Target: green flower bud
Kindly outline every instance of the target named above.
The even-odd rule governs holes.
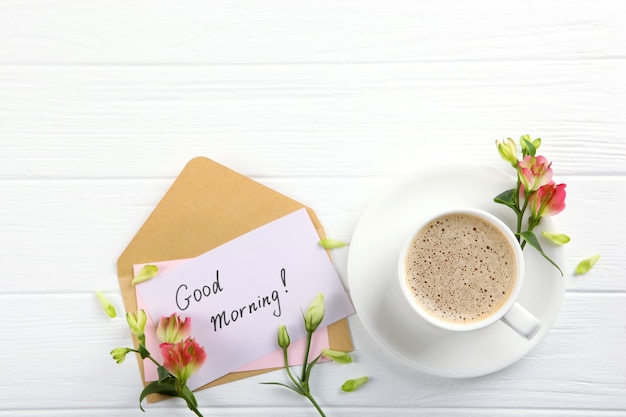
[[[319,241],[319,245],[326,249],[334,249],[343,247],[347,245],[347,243],[343,241],[336,239],[328,238],[324,238]]]
[[[561,233],[555,233],[544,231],[543,230],[542,235],[542,236],[554,243],[558,245],[562,245],[567,243],[571,240],[570,237],[565,234]]]
[[[520,138],[520,143],[524,157],[525,156],[529,155],[534,157],[541,144],[541,139],[539,138],[533,140],[530,135],[522,135]]]
[[[577,266],[575,272],[579,275],[584,274],[590,271],[595,264],[600,258],[600,254],[597,254],[592,256],[581,261],[580,262]]]
[[[131,282],[132,285],[134,285],[151,279],[157,275],[159,268],[155,265],[144,265],[138,273]]]
[[[350,355],[346,352],[338,351],[330,349],[323,349],[322,354],[326,357],[340,364],[347,364],[352,363],[352,359]]]
[[[304,318],[306,331],[311,333],[315,331],[322,321],[324,317],[325,312],[324,303],[324,294],[318,294],[318,295],[308,308],[306,312]]]
[[[144,332],[147,319],[146,314],[144,310],[139,310],[136,314],[130,312],[126,314],[126,318],[129,326],[132,332],[140,341],[140,342],[145,344],[145,337]]]
[[[110,353],[112,357],[116,362],[116,363],[121,364],[125,359],[126,356],[130,351],[131,353],[131,349],[127,348],[114,348]]]
[[[281,348],[285,349],[289,347],[290,343],[290,338],[285,325],[279,325],[278,328],[278,344]]]
[[[98,291],[96,291],[96,295],[105,313],[111,318],[115,318],[117,315],[116,310],[114,306],[102,292]]]
[[[518,166],[517,149],[515,142],[510,138],[505,139],[507,140],[501,141],[496,141],[497,148],[500,155],[504,160],[510,163],[515,169]]]
[[[358,389],[367,382],[369,378],[367,376],[363,376],[363,377],[352,379],[345,382],[344,383],[341,387],[343,391],[348,392],[352,392],[357,390]]]

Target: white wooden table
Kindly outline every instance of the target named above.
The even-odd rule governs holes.
[[[6,0],[0,3],[0,320],[0,417],[138,416],[139,375],[134,360],[117,366],[108,356],[111,349],[131,342],[123,319],[108,320],[95,300],[94,290],[103,290],[123,312],[114,266],[117,258],[188,160],[202,154],[314,208],[330,236],[349,241],[360,216],[379,190],[427,160],[466,161],[507,170],[494,148],[494,140],[527,133],[544,138],[542,153],[551,158],[558,181],[567,183],[568,208],[554,220],[573,238],[567,249],[565,301],[554,327],[534,350],[512,366],[494,374],[472,379],[444,379],[419,373],[377,345],[356,316],[350,318],[356,361],[347,367],[319,365],[314,375],[317,397],[329,416],[626,416],[626,222],[622,212],[626,202],[626,43],[626,4],[617,0],[499,1],[236,1],[40,1]],[[261,376],[197,393],[205,416],[315,416],[306,400],[283,389],[258,385],[269,377]],[[171,400],[147,406],[147,416],[191,415],[179,401]],[[345,395],[338,388],[346,376],[370,375],[371,382],[355,393]],[[572,274],[578,261],[597,252],[603,257],[588,275]],[[333,251],[334,262],[345,283],[348,249]]]

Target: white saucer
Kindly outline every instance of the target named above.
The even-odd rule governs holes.
[[[432,331],[424,321],[413,316],[407,306],[399,302],[398,288],[395,284],[398,258],[401,244],[409,238],[410,228],[418,219],[432,211],[447,207],[468,206],[482,209],[496,215],[512,228],[515,222],[515,216],[511,209],[492,201],[500,193],[515,186],[515,178],[497,170],[468,165],[425,167],[391,185],[373,201],[362,216],[351,239],[348,263],[348,277],[351,296],[359,319],[374,338],[387,348],[420,370],[433,375],[458,378],[476,377],[500,370],[519,360],[540,342],[552,325],[560,310],[565,290],[565,279],[557,269],[530,247],[524,250],[526,275],[519,302],[541,321],[542,326],[538,334],[530,340],[526,340],[500,321],[480,330],[452,334]],[[564,265],[563,249],[540,238],[544,250],[560,267]],[[551,218],[544,218],[541,225],[534,230],[539,234],[542,230],[557,231]]]

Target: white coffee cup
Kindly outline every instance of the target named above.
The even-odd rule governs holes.
[[[398,264],[398,280],[404,300],[419,317],[436,328],[451,332],[472,331],[487,327],[500,320],[525,338],[530,339],[539,331],[542,323],[517,302],[524,280],[524,259],[520,245],[511,229],[495,216],[485,211],[473,208],[457,208],[440,212],[423,219],[412,230],[410,237],[402,247]],[[493,271],[503,267],[506,272],[497,276]],[[411,270],[407,272],[407,257],[410,253]],[[419,242],[413,242],[420,235]]]

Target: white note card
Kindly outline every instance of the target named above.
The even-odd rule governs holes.
[[[175,313],[192,319],[192,337],[205,348],[208,358],[202,368],[188,380],[188,386],[193,390],[241,367],[277,349],[277,326],[282,324],[286,325],[292,341],[306,336],[302,315],[319,292],[325,295],[326,313],[321,327],[333,323],[354,313],[350,300],[325,250],[318,244],[319,237],[306,209],[300,209],[245,234],[136,286],[138,292],[152,320],[157,324],[160,317]]]

